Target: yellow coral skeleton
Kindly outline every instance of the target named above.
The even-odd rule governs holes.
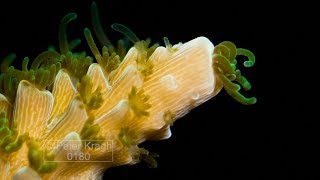
[[[28,71],[28,59],[25,58],[22,71],[9,67],[1,66],[2,74],[0,101],[0,109],[2,113],[0,119],[0,172],[2,179],[97,179],[102,176],[104,171],[110,167],[136,163],[143,159],[152,166],[156,166],[154,156],[146,150],[138,146],[143,142],[149,140],[160,140],[171,137],[170,127],[174,122],[195,107],[215,96],[224,87],[233,98],[244,104],[252,104],[256,102],[255,98],[245,98],[239,92],[240,86],[232,81],[238,82],[245,90],[249,90],[251,86],[236,68],[236,54],[246,56],[250,59],[243,64],[247,67],[254,65],[254,55],[247,50],[236,48],[232,42],[224,42],[215,47],[206,37],[199,37],[185,43],[180,43],[173,46],[164,37],[165,47],[155,45],[148,48],[150,41],[141,41],[128,29],[122,25],[116,23],[113,28],[125,34],[134,44],[124,56],[123,49],[110,46],[103,46],[101,54],[95,44],[89,29],[84,30],[87,41],[97,63],[92,63],[92,58],[79,53],[71,53],[74,44],[67,43],[64,29],[67,24],[76,17],[74,13],[70,13],[62,21],[60,35],[60,53],[50,50],[45,52],[31,66]],[[13,79],[18,81],[16,91],[13,95],[6,90],[4,80]],[[12,75],[24,73],[20,79]],[[42,77],[45,73],[49,74],[47,80]],[[85,155],[89,155],[90,159],[83,159]],[[102,150],[98,148],[109,147]]]

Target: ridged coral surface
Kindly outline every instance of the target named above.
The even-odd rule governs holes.
[[[18,86],[14,103],[10,103],[4,95],[0,94],[0,110],[7,115],[1,119],[12,119],[12,125],[15,129],[16,136],[28,135],[28,137],[18,150],[10,153],[1,153],[0,166],[0,173],[3,179],[68,179],[72,178],[79,179],[92,179],[99,178],[107,168],[127,164],[133,164],[143,159],[150,161],[154,160],[146,150],[138,147],[139,144],[147,140],[158,140],[165,139],[171,136],[170,127],[174,121],[195,107],[212,97],[220,91],[223,86],[216,84],[217,78],[212,66],[214,45],[206,37],[200,37],[186,43],[177,45],[173,48],[158,46],[145,62],[152,64],[152,72],[146,75],[143,70],[146,64],[141,64],[137,59],[142,56],[142,51],[135,46],[129,50],[117,68],[109,72],[97,63],[91,64],[86,73],[88,85],[81,88],[81,82],[87,80],[75,81],[66,68],[61,68],[57,73],[50,88],[40,89],[33,84],[26,80],[21,80]],[[102,100],[95,106],[89,103],[97,96]],[[81,156],[89,154],[89,158],[80,160]],[[82,92],[84,87],[88,92]]]
[[[32,60],[25,56],[20,67],[11,66],[16,54],[10,54],[1,61],[0,70],[0,180],[12,179],[16,180],[25,179],[35,180],[42,179],[99,179],[108,168],[128,164],[132,165],[144,161],[151,167],[157,167],[157,161],[158,155],[149,151],[141,146],[144,141],[168,139],[171,135],[170,127],[178,119],[194,108],[218,94],[223,89],[234,99],[242,104],[249,105],[257,103],[255,97],[246,98],[240,93],[241,88],[247,91],[251,89],[251,85],[239,69],[238,56],[245,56],[244,67],[252,67],[255,62],[255,56],[249,50],[238,48],[231,41],[225,41],[214,46],[206,37],[198,37],[188,42],[171,45],[167,37],[163,38],[165,46],[161,46],[157,43],[151,44],[151,39],[141,40],[128,28],[121,24],[112,24],[112,29],[123,34],[125,38],[119,40],[115,46],[104,33],[99,17],[97,5],[94,1],[91,6],[91,14],[94,36],[88,28],[84,28],[84,36],[90,52],[78,51],[81,39],[67,40],[67,25],[78,17],[76,13],[70,13],[64,16],[60,22],[58,34],[59,44],[58,48],[51,46]]]

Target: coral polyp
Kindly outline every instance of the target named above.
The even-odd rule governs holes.
[[[66,31],[68,24],[78,17],[75,13],[70,13],[62,18],[59,28],[59,48],[51,48],[41,53],[31,62],[28,57],[23,59],[21,69],[10,66],[16,57],[13,53],[4,58],[1,65],[0,91],[0,173],[3,179],[96,179],[102,176],[104,171],[111,167],[129,164],[134,164],[144,160],[151,167],[157,167],[156,155],[141,147],[141,143],[148,140],[160,140],[169,138],[171,134],[170,127],[178,119],[197,106],[214,97],[223,89],[234,99],[243,104],[248,105],[256,103],[256,97],[246,98],[239,92],[242,87],[245,91],[250,90],[251,85],[238,68],[237,56],[244,56],[248,59],[243,63],[244,67],[250,67],[255,64],[255,56],[248,50],[236,47],[232,42],[226,41],[215,46],[205,37],[199,37],[187,42],[174,45],[170,44],[168,38],[164,38],[165,47],[148,40],[141,40],[128,28],[121,24],[113,24],[112,28],[124,35],[127,41],[120,40],[115,46],[103,32],[98,15],[97,5],[93,3],[91,9],[95,38],[88,27],[84,29],[84,37],[91,52],[75,51],[81,41],[79,38],[69,42]],[[129,40],[134,45],[130,48],[127,46]],[[95,37],[100,42],[98,46]]]

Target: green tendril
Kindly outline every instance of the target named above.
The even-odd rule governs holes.
[[[103,101],[101,90],[101,89],[99,86],[93,93],[92,91],[93,85],[91,81],[90,76],[86,75],[82,77],[81,81],[78,85],[78,90],[82,100],[85,105],[87,110],[90,110],[97,109],[102,105]]]
[[[114,52],[111,54],[109,54],[109,51],[107,47],[105,45],[102,50],[102,67],[104,67],[104,68],[107,72],[108,73],[112,72],[113,70],[117,69],[120,63],[120,56],[118,55]]]
[[[8,84],[7,83],[6,88],[16,88],[16,82],[13,81],[15,81],[19,82],[22,80],[26,80],[32,83],[38,88],[41,90],[43,90],[48,86],[52,84],[57,73],[60,69],[61,67],[60,60],[61,62],[60,56],[57,52],[51,51],[45,51],[37,56],[34,60],[29,70],[28,69],[29,58],[27,57],[24,58],[22,64],[22,70],[18,70],[11,66],[7,69],[5,74],[2,79],[1,77],[0,79],[9,81],[9,83],[13,83],[15,84]]]
[[[151,108],[151,105],[148,103],[147,102],[150,97],[147,95],[145,95],[143,90],[138,91],[136,87],[134,86],[133,86],[131,91],[128,96],[129,104],[132,109],[138,118],[139,117],[144,116],[148,116],[149,114],[148,109]]]
[[[15,59],[16,58],[16,54],[12,53],[11,53],[2,60],[0,68],[2,73],[8,72],[7,71],[9,67]]]
[[[246,49],[238,48],[237,51],[237,55],[242,55],[247,57],[248,59],[248,61],[246,61],[242,64],[246,67],[251,67],[253,66],[255,62],[255,58],[254,54],[250,51]]]
[[[222,83],[225,89],[230,96],[239,102],[246,105],[255,104],[257,100],[255,97],[245,98],[242,94],[238,92],[242,87],[247,91],[251,89],[251,86],[249,82],[245,77],[241,75],[241,71],[236,69],[237,60],[235,59],[237,55],[242,55],[247,56],[249,60],[244,62],[244,67],[250,67],[254,64],[255,60],[253,53],[248,50],[236,48],[236,46],[232,42],[226,41],[216,46],[214,50],[213,61],[213,67],[215,72],[216,72],[219,79]],[[234,83],[233,81],[235,81],[241,85],[239,85]]]
[[[10,104],[14,104],[19,81],[14,77],[8,74],[4,73],[0,75],[0,92],[4,95],[5,95]]]
[[[237,91],[232,91],[234,90],[228,89],[226,88],[227,93],[234,99],[241,103],[245,105],[251,105],[256,103],[257,99],[255,97],[247,98],[245,97]]]
[[[120,59],[120,61],[122,61],[127,53],[127,49],[124,41],[120,39],[119,41],[118,39],[117,48],[117,54],[119,55]],[[111,52],[112,52],[112,49],[108,50]]]
[[[68,23],[77,18],[77,14],[75,13],[69,13],[63,17],[59,26],[59,44],[60,52],[61,54],[65,54],[69,51],[69,47],[67,39],[67,27]]]
[[[154,65],[149,61],[148,60],[149,58],[155,50],[159,45],[158,43],[153,44],[150,48],[149,46],[151,42],[151,40],[149,39],[140,41],[138,37],[127,27],[121,24],[114,23],[111,27],[115,30],[123,34],[133,43],[134,43],[135,48],[140,51],[138,55],[138,57],[136,61],[137,63],[137,67],[138,69],[145,78],[151,74],[152,74]],[[118,54],[122,54],[119,56],[121,60],[123,58],[126,51],[124,47],[122,42],[120,40],[120,44],[118,41]]]
[[[80,133],[80,136],[83,141],[83,143],[91,142],[92,143],[94,142],[96,144],[101,144],[104,139],[103,137],[99,135],[100,129],[101,128],[99,124],[94,124],[94,119],[93,117],[89,117],[86,121]]]
[[[218,54],[216,55],[213,56],[213,57],[215,60],[215,65],[216,65],[221,69],[222,73],[228,76],[234,74],[235,74],[234,67],[232,65],[225,56]]]
[[[152,74],[154,65],[153,64],[150,60],[149,62],[149,58],[155,50],[159,45],[158,43],[153,44],[150,48],[149,46],[152,40],[148,39],[147,40],[143,40],[136,43],[135,46],[136,49],[139,50],[138,58],[136,60],[137,64],[137,68],[141,73],[145,77],[146,77]]]
[[[153,45],[149,47],[148,46],[150,45],[146,46],[148,47],[147,49],[147,58],[149,61],[150,56],[153,54],[157,47],[159,47],[159,44],[158,43],[154,43]],[[152,43],[151,42],[151,40],[149,39],[145,40],[149,43],[148,44]]]
[[[166,124],[172,126],[176,118],[176,115],[174,114],[169,110],[168,110],[164,112],[163,117],[164,122],[166,122]]]
[[[172,44],[170,44],[169,39],[166,37],[163,38],[166,48],[171,52],[175,52],[179,49],[177,48],[173,48]]]
[[[89,56],[88,55],[87,57],[85,52],[81,53],[73,53],[70,51],[68,52],[67,52],[65,56],[62,56],[62,67],[66,69],[67,69],[68,72],[70,76],[74,77],[80,80],[86,74],[89,67],[92,63],[93,59]]]
[[[70,51],[74,50],[74,49],[80,45],[82,41],[80,40],[82,39],[77,38],[73,40],[68,44],[69,50]]]
[[[139,148],[139,158],[147,163],[148,167],[151,168],[157,168],[158,164],[155,158],[158,158],[159,156],[159,154],[150,152],[144,148]]]
[[[84,29],[84,34],[88,44],[95,58],[99,64],[103,64],[101,58],[102,57],[94,41],[91,33],[89,29],[87,28]]]
[[[236,70],[236,79],[235,79],[244,89],[245,90],[247,91],[251,89],[251,85],[250,83],[245,77],[241,76],[241,72],[240,70]]]
[[[27,144],[29,150],[28,151],[28,158],[30,167],[32,168],[40,174],[43,174],[53,172],[57,167],[57,162],[54,162],[55,156],[51,153],[50,153],[45,150],[41,150],[41,149],[38,144],[34,140],[30,140]]]
[[[138,37],[127,27],[124,25],[116,23],[115,23],[110,27],[116,31],[117,31],[123,34],[134,44],[140,41]]]
[[[219,75],[219,79],[223,82],[224,88],[227,89],[234,91],[239,91],[241,88],[239,85],[234,83],[224,75]]]
[[[22,135],[17,136],[17,132],[10,128],[10,124],[8,119],[6,118],[6,114],[3,112],[1,112],[0,115],[0,151],[2,151],[8,154],[19,150],[24,142],[29,138],[28,133],[26,133]]]
[[[102,49],[102,56],[98,49],[92,37],[90,30],[86,28],[84,32],[88,43],[91,50],[100,66],[103,67],[107,74],[111,73],[113,70],[117,69],[121,61],[121,60],[120,56],[114,51],[107,48],[109,47],[104,46]],[[119,49],[123,53],[127,52],[120,46]]]
[[[99,41],[102,46],[105,46],[109,48],[113,48],[113,46],[111,42],[106,35],[103,30],[99,16],[99,13],[97,5],[95,2],[92,2],[91,7],[91,19],[93,27],[95,33],[98,38]]]
[[[44,52],[39,54],[33,61],[31,65],[30,69],[36,70],[40,67],[49,67],[51,65],[56,63],[60,61],[60,54],[54,51],[46,51]]]
[[[133,131],[128,127],[124,127],[120,129],[119,136],[118,134],[119,139],[124,146],[129,147],[132,145],[136,145],[136,142],[137,136],[134,131]]]
[[[234,43],[233,43],[229,41],[223,41],[225,42],[221,42],[219,45],[226,47],[228,51],[229,56],[228,57],[229,61],[230,59],[230,63],[235,64],[237,63],[235,57],[236,59],[237,53],[237,49]]]

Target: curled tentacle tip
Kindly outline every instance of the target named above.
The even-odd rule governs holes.
[[[111,26],[112,29],[116,29],[120,24],[116,23],[113,23]]]
[[[247,98],[242,97],[244,98],[237,101],[244,105],[251,105],[256,104],[257,100],[255,97]]]
[[[61,21],[62,23],[62,25],[66,25],[67,24],[71,21],[76,19],[77,18],[77,14],[75,13],[69,13],[63,17]]]
[[[77,14],[75,13],[69,13],[68,15],[67,13],[67,18],[68,16],[70,20],[73,20],[77,18]]]
[[[255,64],[251,61],[246,61],[242,64],[246,67],[251,67]]]
[[[236,70],[236,64],[230,64],[233,70]]]
[[[245,91],[249,91],[251,88],[251,84],[249,82],[245,82],[247,83],[243,84],[243,87]]]
[[[246,105],[249,105],[256,104],[257,100],[255,97],[252,97],[248,99],[248,104]]]
[[[230,81],[234,81],[236,79],[236,75],[234,74],[232,74],[228,77]]]
[[[122,24],[116,23],[115,23],[111,25],[111,28],[116,31],[117,31],[123,34],[134,44],[140,41],[139,39],[129,28]]]
[[[170,46],[170,43],[168,38],[166,37],[164,37],[163,40],[165,44],[166,47]]]
[[[91,36],[91,33],[89,29],[90,28],[84,28],[84,33],[86,34],[90,34]]]

